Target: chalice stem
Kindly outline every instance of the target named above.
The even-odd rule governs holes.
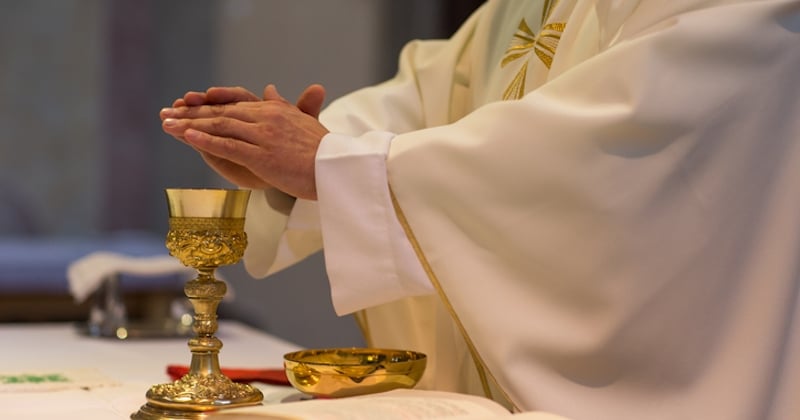
[[[215,267],[199,267],[198,272],[198,278],[188,282],[185,286],[185,293],[194,308],[195,313],[193,327],[196,337],[189,340],[189,346],[192,353],[192,361],[190,367],[190,374],[205,376],[221,373],[218,360],[218,355],[223,343],[214,335],[218,329],[217,314],[217,309],[222,299],[227,291],[227,287],[225,283],[214,278]]]

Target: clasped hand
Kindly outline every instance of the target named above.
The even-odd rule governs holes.
[[[324,88],[319,85],[310,85],[301,95],[295,106],[279,95],[273,84],[264,89],[263,99],[242,88],[211,88],[205,92],[189,92],[173,103],[172,107],[162,109],[160,115],[164,131],[198,151],[208,165],[227,180],[243,188],[264,189],[273,187],[298,198],[316,199],[314,161],[319,144],[328,131],[317,119],[324,99]]]

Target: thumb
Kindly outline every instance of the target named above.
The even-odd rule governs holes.
[[[312,84],[305,89],[300,96],[297,102],[297,107],[303,112],[316,118],[318,117],[325,99],[325,90],[323,86],[318,84]]]

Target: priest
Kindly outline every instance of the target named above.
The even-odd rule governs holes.
[[[429,354],[432,363],[422,387],[484,394],[517,411],[544,410],[577,420],[707,418],[735,420],[796,418],[800,407],[800,235],[800,81],[800,3],[796,0],[555,1],[489,0],[448,40],[413,41],[403,49],[396,78],[335,100],[319,114],[325,89],[312,84],[293,105],[269,85],[261,98],[238,87],[189,92],[160,114],[165,131],[199,151],[211,167],[239,187],[255,189],[246,226],[252,242],[245,257],[247,269],[258,278],[276,272],[324,247],[334,306],[339,314],[357,313],[371,346],[412,348]]]

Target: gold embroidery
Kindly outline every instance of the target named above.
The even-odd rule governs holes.
[[[536,40],[534,51],[547,68],[549,69],[552,63],[553,57],[555,54],[558,43],[565,27],[565,23],[554,23],[545,25],[539,33]]]
[[[538,34],[534,34],[523,17],[520,22],[518,28],[511,41],[500,64],[501,68],[522,58],[523,63],[518,71],[503,93],[504,100],[521,98],[525,93],[525,81],[528,69],[528,59],[532,51],[549,70],[561,36],[565,28],[566,24],[562,22],[549,23],[544,25]],[[557,0],[547,0],[544,5],[542,13],[542,22],[546,22],[556,5]]]
[[[450,314],[453,320],[460,332],[469,350],[479,376],[484,393],[487,398],[493,399],[490,385],[488,381],[490,378],[506,401],[513,409],[515,412],[519,410],[508,395],[499,385],[494,377],[489,373],[487,378],[487,370],[483,361],[479,354],[466,330],[451,304],[431,266],[424,254],[399,204],[399,203],[390,186],[389,189],[391,200],[399,222],[403,228],[414,250],[417,257],[445,307]]]
[[[503,96],[503,100],[514,99],[518,99],[524,96],[525,90],[525,81],[527,74],[528,61],[525,61],[520,69],[512,81],[509,85],[505,90]]]
[[[506,55],[501,63],[501,68],[519,58],[526,56],[531,48],[535,46],[536,37],[532,30],[528,26],[524,18],[523,18],[519,24],[518,28],[512,39],[511,44],[506,51]]]

